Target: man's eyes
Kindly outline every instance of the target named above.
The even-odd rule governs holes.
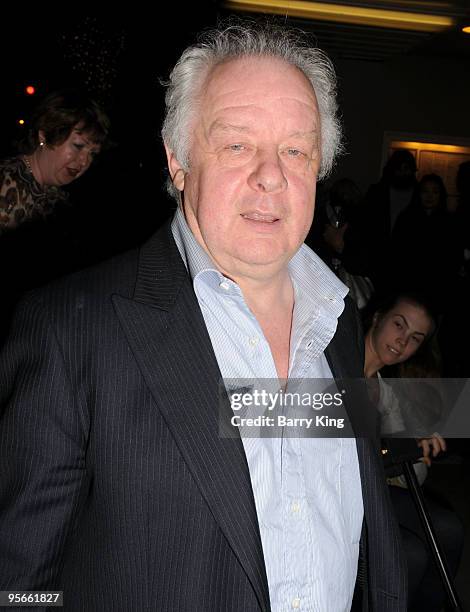
[[[288,162],[308,163],[312,159],[311,152],[304,148],[300,148],[293,146],[283,148],[280,152],[281,156]]]
[[[247,147],[243,144],[239,143],[235,143],[227,146],[226,148],[234,152],[239,152],[246,151]]]
[[[232,143],[224,147],[226,150],[237,153],[246,152],[250,151],[254,148],[249,145],[242,143]],[[286,155],[291,158],[307,157],[306,153],[300,149],[293,147],[289,147],[280,150],[280,153]]]
[[[256,159],[259,152],[259,160],[263,160],[266,152],[262,148],[258,148],[254,143],[237,141],[221,143],[217,151],[218,158],[221,163],[232,167],[236,165],[239,166],[249,163]],[[307,166],[311,158],[304,149],[293,146],[282,145],[278,148],[277,153],[279,163],[283,164],[286,168],[291,168],[292,170],[303,169]],[[273,153],[269,153],[269,159],[273,162]]]
[[[304,153],[298,149],[292,148],[288,148],[287,150],[287,154],[292,157],[298,157],[304,155]]]

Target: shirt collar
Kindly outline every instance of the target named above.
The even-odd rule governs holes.
[[[312,249],[303,244],[289,263],[289,271],[294,287],[295,304],[302,308],[294,310],[294,314],[302,320],[313,307],[315,312],[321,311],[325,316],[337,319],[344,308],[344,299],[349,289],[331,270]]]
[[[327,312],[336,318],[340,315],[344,307],[343,300],[349,290],[321,259],[304,243],[291,259],[288,265],[290,275],[293,283],[296,303],[305,300],[312,303],[317,309],[321,306]],[[182,210],[178,207],[174,216],[171,227],[178,250],[193,281],[199,273],[206,271],[214,271],[222,279],[222,275],[217,269],[210,257],[198,243],[187,223]]]
[[[218,272],[210,257],[197,241],[187,223],[180,206],[178,206],[171,225],[171,229],[179,252],[188,271],[192,280],[202,271],[209,270]]]

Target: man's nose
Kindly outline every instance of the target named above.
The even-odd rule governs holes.
[[[282,164],[277,151],[269,152],[265,151],[257,155],[255,168],[248,178],[248,183],[253,190],[268,193],[275,193],[283,190],[287,187],[288,183],[283,170]]]

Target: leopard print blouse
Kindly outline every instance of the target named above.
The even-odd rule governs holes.
[[[68,196],[66,192],[55,186],[42,187],[36,180],[26,165],[22,157],[15,157],[0,161],[0,235],[18,227],[22,223],[32,221],[50,216],[57,205],[68,202]]]

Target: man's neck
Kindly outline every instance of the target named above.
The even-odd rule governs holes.
[[[279,379],[287,379],[289,371],[290,349],[290,344],[294,303],[294,291],[292,282],[286,269],[285,275],[280,278],[273,279],[269,282],[249,282],[243,281],[238,283],[243,293],[245,301],[258,322],[270,347]]]
[[[235,278],[233,279],[239,286],[243,294],[245,301],[252,311],[262,316],[272,314],[273,308],[292,309],[294,300],[293,285],[287,269],[273,277],[267,278]]]

